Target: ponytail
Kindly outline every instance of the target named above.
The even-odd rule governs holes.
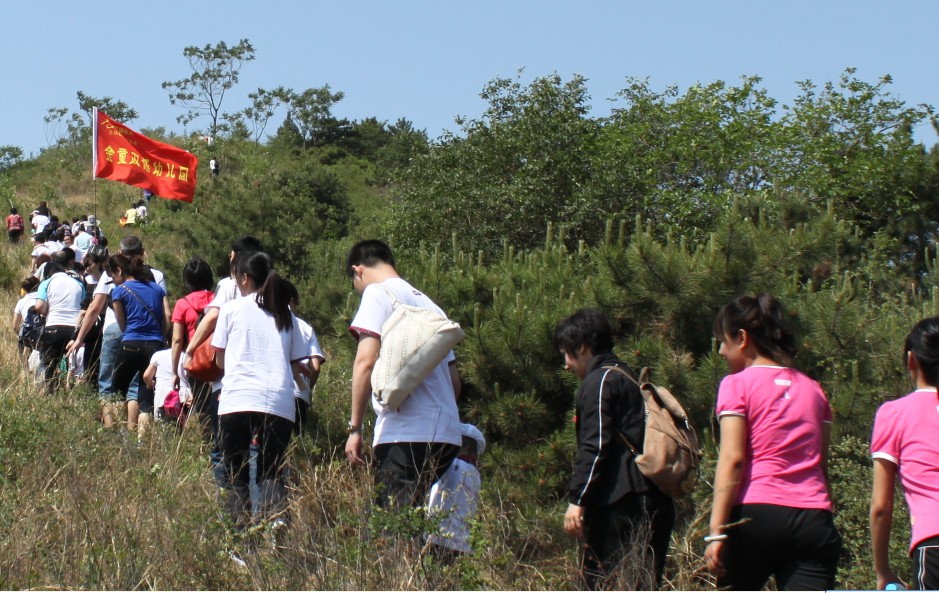
[[[249,252],[239,254],[237,261],[237,274],[246,274],[257,288],[255,300],[259,307],[274,316],[278,331],[286,331],[291,329],[293,325],[291,312],[289,308],[289,290],[286,285],[287,281],[281,277],[273,268],[270,257],[265,252]]]
[[[274,316],[276,326],[279,331],[289,331],[293,327],[292,314],[289,307],[290,299],[290,292],[287,280],[283,279],[275,270],[271,269],[263,285],[258,291],[255,298],[258,306]]]
[[[754,297],[746,295],[738,297],[725,305],[718,313],[714,321],[713,330],[715,337],[722,340],[727,336],[733,336],[740,330],[746,330],[758,353],[786,366],[790,366],[797,351],[795,336],[790,329],[783,306],[777,299],[768,293],[764,292]]]
[[[129,256],[122,253],[117,253],[110,256],[108,260],[109,269],[114,270],[120,267],[124,276],[131,277],[136,280],[143,282],[155,282],[151,269],[143,263],[143,258],[138,255]]]

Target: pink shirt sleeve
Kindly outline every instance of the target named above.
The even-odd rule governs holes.
[[[881,406],[876,413],[871,440],[871,449],[872,457],[884,459],[898,465],[900,457],[900,432],[897,420],[897,414],[888,403]]]
[[[746,404],[744,390],[740,381],[736,380],[735,375],[728,375],[721,381],[718,392],[716,412],[719,417],[726,415],[746,417]]]

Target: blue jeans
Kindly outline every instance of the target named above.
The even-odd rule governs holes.
[[[98,386],[99,396],[103,399],[111,399],[115,393],[113,382],[113,372],[117,363],[121,345],[122,333],[117,323],[113,323],[104,329],[102,337]],[[137,401],[141,377],[138,372],[132,380],[127,392],[126,399],[130,401]]]

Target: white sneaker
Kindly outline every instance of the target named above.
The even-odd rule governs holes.
[[[243,568],[247,568],[247,563],[233,550],[228,550],[228,555],[229,559],[239,566]]]

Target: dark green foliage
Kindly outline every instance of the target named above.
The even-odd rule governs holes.
[[[649,223],[657,239],[670,235],[702,242],[738,200],[784,209],[802,216],[831,204],[841,215],[855,222],[864,237],[886,232],[893,242],[889,252],[895,264],[915,274],[922,271],[922,249],[931,242],[939,215],[934,209],[937,185],[936,160],[913,142],[912,128],[933,113],[931,106],[908,107],[888,93],[889,76],[872,85],[856,79],[851,68],[836,82],[819,89],[809,81],[800,84],[801,95],[790,105],[778,106],[759,85],[759,77],[744,77],[739,87],[720,82],[693,86],[681,95],[675,86],[656,93],[645,80],[630,79],[608,118],[589,117],[585,107],[588,97],[584,79],[576,77],[564,84],[557,75],[534,80],[527,88],[507,78],[494,80],[481,94],[490,105],[481,119],[460,120],[463,134],[445,137],[403,174],[388,233],[400,243],[447,242],[452,224],[463,229],[458,239],[461,248],[495,250],[505,237],[520,248],[538,245],[545,222],[567,226],[568,247],[582,239],[594,245],[604,236],[603,222],[613,215],[630,222],[637,215]]]
[[[199,255],[209,261],[219,275],[228,275],[228,256],[232,239],[247,234],[257,236],[271,254],[278,269],[289,278],[299,281],[312,276],[324,262],[310,254],[317,241],[332,239],[346,235],[350,214],[348,200],[344,186],[335,175],[310,158],[282,163],[272,162],[261,155],[240,163],[233,160],[223,161],[224,165],[237,174],[209,180],[200,190],[195,205],[161,216],[147,230],[148,234],[161,233],[163,229],[171,229],[183,239],[187,249],[186,255]]]

